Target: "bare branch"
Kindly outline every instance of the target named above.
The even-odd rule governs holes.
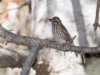
[[[0,27],[0,37],[4,38],[4,40],[5,38],[7,42],[8,41],[10,43],[14,43],[18,45],[30,46],[30,47],[36,43],[37,42],[39,41],[35,40],[35,37],[33,40],[32,37],[28,37],[15,34],[12,33],[5,29],[1,26]]]
[[[40,49],[41,48],[39,43],[38,43],[34,45],[29,54],[27,59],[26,60],[24,64],[21,72],[20,75],[28,75],[29,72],[31,67],[32,67],[32,65],[36,57],[38,52]]]
[[[99,16],[99,10],[100,4],[100,0],[97,1],[96,14],[95,21],[93,25],[94,27],[94,33],[93,40],[95,43],[96,39],[96,33],[97,27],[100,27],[99,22],[98,24]]]
[[[26,59],[29,53],[29,51],[27,50],[19,50],[5,49],[0,49],[0,67],[9,67],[13,68],[18,67],[22,67],[24,62],[25,62]]]
[[[0,27],[0,37],[4,38],[5,39],[8,41],[10,42],[8,43],[14,43],[18,45],[22,45],[31,47],[35,45],[33,44],[40,43],[42,47],[43,46],[44,46],[57,49],[63,51],[68,52],[66,51],[71,51],[81,53],[100,53],[100,46],[94,47],[90,47],[80,46],[76,46],[68,44],[60,44],[56,42],[48,40],[40,39],[32,37],[18,35],[8,31],[9,30],[4,29],[1,25]]]

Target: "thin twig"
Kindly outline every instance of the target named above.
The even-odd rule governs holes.
[[[95,43],[96,39],[96,33],[97,27],[100,27],[98,22],[99,18],[99,10],[100,4],[100,0],[97,1],[96,14],[95,21],[93,25],[94,27],[94,31],[93,40]]]

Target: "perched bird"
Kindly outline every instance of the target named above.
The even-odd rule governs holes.
[[[54,40],[62,44],[65,43],[70,43],[74,45],[74,44],[71,37],[69,33],[62,23],[59,17],[53,17],[52,19],[48,19],[52,22],[52,31],[54,38]]]
[[[53,17],[52,19],[48,19],[52,22],[52,31],[55,41],[56,41],[62,44],[65,43],[69,43],[73,45],[74,45],[73,40],[70,35],[69,33],[62,23],[59,17]],[[85,57],[84,54],[82,54],[83,62],[86,63]],[[76,56],[78,56],[78,54],[79,53],[75,52]],[[64,54],[65,56],[65,53]]]

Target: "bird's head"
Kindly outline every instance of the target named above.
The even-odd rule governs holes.
[[[49,19],[49,21],[59,23],[61,23],[61,21],[59,17],[54,17],[51,19]]]

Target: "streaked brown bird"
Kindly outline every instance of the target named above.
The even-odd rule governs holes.
[[[69,43],[73,45],[74,45],[73,40],[70,35],[69,33],[62,23],[59,17],[53,17],[52,19],[48,19],[52,22],[52,31],[55,41],[56,41],[62,44],[65,43]],[[82,54],[83,62],[86,63],[86,61],[84,55],[85,54]],[[79,53],[75,52],[76,56],[78,56],[78,54]],[[64,54],[65,56],[65,53]]]
[[[54,40],[62,44],[65,43],[70,43],[74,45],[74,42],[73,44],[72,39],[69,33],[62,23],[59,17],[53,17],[52,19],[48,19],[52,22],[52,31],[54,38]]]

